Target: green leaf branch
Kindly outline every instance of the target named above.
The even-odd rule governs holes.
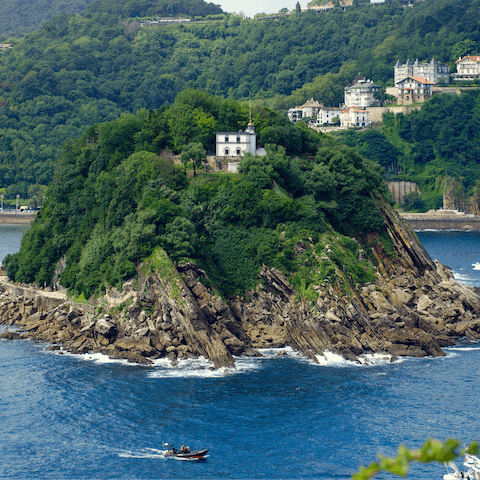
[[[399,446],[397,457],[388,457],[381,455],[378,456],[378,461],[373,462],[367,467],[360,466],[359,472],[353,475],[353,480],[367,480],[372,478],[380,472],[388,472],[406,478],[411,462],[428,463],[435,461],[445,463],[453,460],[466,453],[475,454],[478,452],[478,442],[471,443],[467,448],[459,450],[461,441],[457,439],[447,439],[443,444],[440,440],[428,439],[420,449],[412,450],[403,445]]]

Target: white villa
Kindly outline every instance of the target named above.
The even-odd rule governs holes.
[[[370,80],[367,80],[363,77],[359,77],[353,85],[345,87],[345,107],[349,108],[352,107],[365,107],[376,106],[380,104],[378,100],[374,98],[374,93],[378,91],[379,87]]]
[[[476,77],[478,80],[480,73],[480,56],[474,55],[476,56],[465,56],[462,58],[460,58],[456,61],[457,71],[454,75],[454,80],[467,80],[472,81]]]
[[[410,105],[414,103],[422,103],[430,99],[432,95],[432,91],[434,83],[421,77],[409,77],[400,81],[397,85],[398,90],[397,101],[398,105]]]
[[[418,59],[412,64],[409,59],[405,64],[401,65],[398,59],[394,69],[394,82],[396,87],[403,80],[409,77],[421,77],[435,84],[438,84],[440,80],[444,80],[446,84],[449,83],[450,74],[450,70],[448,66],[444,64],[438,63],[437,64],[433,58],[429,63],[419,63]]]
[[[312,99],[308,101],[304,104],[290,109],[289,110],[287,115],[291,122],[295,123],[303,118],[311,117],[315,117],[320,109],[323,107],[320,103],[312,98]]]
[[[367,110],[353,107],[352,108],[348,108],[341,111],[340,119],[341,121],[341,127],[364,127],[371,126],[372,122],[369,118],[369,113]]]
[[[244,132],[216,132],[216,156],[221,157],[237,157],[247,152],[251,153],[252,155],[256,155],[256,135],[254,125],[250,122]]]
[[[342,110],[338,107],[328,107],[322,106],[318,112],[316,116],[316,120],[315,124],[318,125],[331,124],[334,118],[339,118]]]

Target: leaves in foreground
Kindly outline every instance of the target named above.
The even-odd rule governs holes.
[[[465,454],[465,453],[474,454],[478,453],[478,442],[471,443],[466,449],[459,450],[460,440],[456,439],[447,439],[443,444],[440,440],[428,439],[420,449],[411,450],[403,445],[399,446],[397,457],[386,457],[382,455],[378,456],[379,460],[371,463],[367,468],[360,466],[359,472],[353,475],[353,480],[367,480],[373,477],[382,471],[391,473],[399,476],[406,477],[411,462],[428,463],[435,461],[445,463]]]

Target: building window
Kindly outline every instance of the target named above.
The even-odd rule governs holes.
[[[241,140],[240,136],[237,136],[237,143],[240,143],[241,141]]]
[[[240,155],[241,153],[241,149],[238,147],[236,151],[237,155]]]
[[[227,148],[226,147],[224,153],[225,151],[225,156],[228,156],[229,154],[229,149]]]
[[[229,138],[226,134],[225,138],[225,142],[229,142]]]

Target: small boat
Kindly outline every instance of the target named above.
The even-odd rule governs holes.
[[[190,447],[186,447],[182,446],[180,450],[178,450],[172,445],[166,444],[168,443],[163,443],[163,446],[168,449],[164,451],[164,456],[169,458],[173,458],[181,460],[198,460],[205,459],[208,453],[208,449],[196,450],[190,450]]]

